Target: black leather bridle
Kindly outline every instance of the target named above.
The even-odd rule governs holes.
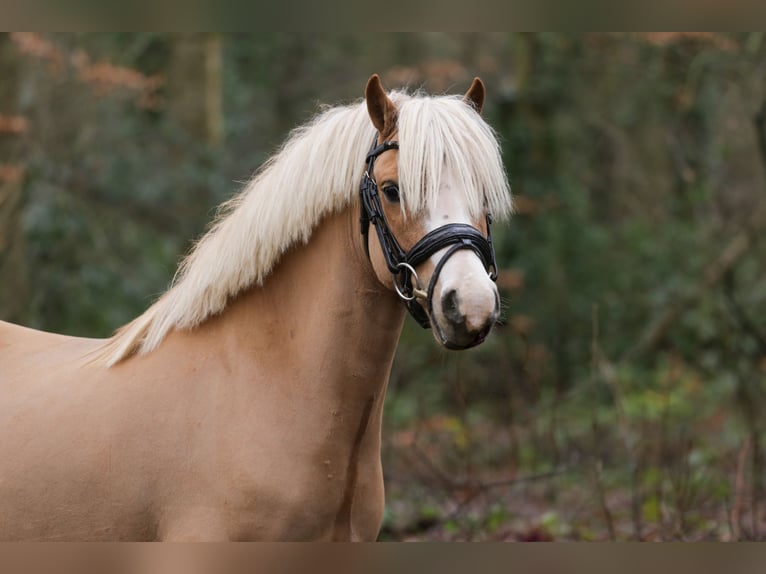
[[[478,255],[492,280],[498,277],[490,227],[492,220],[490,213],[486,214],[487,237],[472,226],[460,223],[451,223],[432,230],[424,236],[408,251],[404,251],[391,231],[384,213],[373,172],[375,159],[386,151],[400,148],[397,141],[385,141],[377,146],[377,133],[365,160],[367,167],[360,184],[360,201],[361,205],[360,226],[369,258],[369,224],[374,225],[388,268],[392,275],[395,290],[415,320],[424,328],[430,328],[429,316],[432,310],[432,294],[442,268],[451,256],[459,250],[470,249]],[[437,252],[450,247],[435,267],[426,292],[422,289],[415,268]],[[425,299],[428,305],[428,313],[416,299]]]

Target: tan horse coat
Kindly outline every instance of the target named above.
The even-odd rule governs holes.
[[[402,137],[402,154],[391,149],[377,160],[374,173],[382,184],[402,182],[402,201],[423,207],[423,217],[405,217],[397,199],[383,208],[392,231],[406,251],[432,228],[456,220],[482,229],[481,205],[501,216],[511,209],[507,182],[493,131],[477,116],[484,96],[483,84],[476,79],[465,99],[397,96],[398,109],[385,93],[377,76],[371,77],[366,92],[368,119],[361,105],[331,110],[291,139],[278,158],[256,177],[229,215],[200,242],[179,282],[153,307],[105,345],[103,341],[47,334],[0,321],[0,540],[375,540],[382,520],[384,500],[380,453],[381,418],[386,387],[404,315],[376,238],[370,238],[368,259],[360,234],[358,201],[351,200],[360,180],[364,150],[374,128],[385,137]],[[462,250],[443,267],[434,296],[432,324],[439,323],[441,341],[479,342],[498,314],[497,291],[476,255]],[[425,286],[434,270],[433,257],[416,270]],[[330,189],[327,196],[297,195],[296,190]],[[326,150],[333,143],[334,163],[315,149]],[[181,302],[184,313],[166,305]],[[446,174],[440,186],[435,183],[443,170]],[[155,335],[149,343],[138,335]]]
[[[48,334],[0,322],[0,461],[0,539],[96,540],[109,539],[153,540],[282,539],[371,540],[377,537],[384,504],[380,454],[381,415],[385,390],[405,311],[376,278],[361,246],[354,207],[323,222],[308,245],[291,250],[262,288],[249,291],[230,304],[224,312],[191,333],[173,332],[155,353],[134,357],[110,369],[75,359],[99,345],[101,341]]]

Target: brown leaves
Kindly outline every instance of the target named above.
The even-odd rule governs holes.
[[[136,93],[138,106],[145,109],[157,109],[162,107],[162,101],[157,92],[162,87],[164,80],[160,75],[147,76],[132,68],[117,66],[105,61],[101,61],[91,64],[85,52],[79,52],[74,60],[81,81],[91,86],[98,95],[108,95],[120,89],[128,90]]]
[[[24,169],[20,166],[8,164],[0,164],[0,183],[10,183],[12,184],[19,183],[22,179],[24,175]]]
[[[500,289],[509,291],[521,289],[524,284],[524,277],[523,272],[517,269],[500,269],[498,272],[497,284]]]
[[[20,135],[26,132],[28,128],[28,123],[25,117],[19,116],[0,115],[0,134]]]
[[[164,103],[158,92],[164,83],[164,79],[158,75],[148,76],[133,68],[118,66],[104,60],[92,62],[90,56],[80,49],[69,54],[39,34],[33,33],[12,33],[11,38],[19,51],[27,56],[47,63],[52,70],[61,73],[68,66],[75,71],[78,80],[92,89],[97,96],[111,95],[119,91],[134,93],[136,105],[144,109],[160,109]]]
[[[635,35],[651,45],[662,47],[684,41],[694,41],[711,45],[723,51],[738,51],[739,45],[733,40],[719,33],[709,32],[650,32],[645,33],[638,33]]]
[[[10,37],[20,52],[35,59],[41,60],[47,63],[54,69],[58,71],[62,70],[66,59],[63,51],[39,34],[29,32],[19,33],[11,33]]]

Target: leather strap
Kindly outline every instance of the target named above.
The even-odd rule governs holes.
[[[407,252],[403,250],[390,229],[383,210],[373,171],[376,158],[386,151],[400,148],[397,141],[387,141],[377,145],[377,133],[366,157],[367,168],[360,183],[360,227],[364,240],[366,253],[369,258],[369,227],[371,222],[375,228],[388,269],[392,274],[397,289],[407,297],[402,297],[408,310],[415,320],[424,328],[430,328],[429,314],[432,310],[432,297],[434,288],[444,265],[453,254],[462,249],[471,249],[479,256],[493,281],[497,278],[495,255],[490,228],[492,221],[491,214],[486,215],[487,238],[471,225],[459,223],[453,223],[442,226],[426,234]],[[415,288],[412,284],[412,274],[408,267],[414,269],[440,250],[450,247],[438,262],[430,279],[427,294],[428,313],[414,296]]]

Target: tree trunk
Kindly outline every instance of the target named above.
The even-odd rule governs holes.
[[[24,120],[18,115],[19,103],[20,67],[17,55],[7,33],[0,35],[0,116],[0,319],[13,320],[18,321],[25,306],[28,282],[21,216],[23,179],[23,164],[22,138],[26,127]]]
[[[176,122],[181,127],[198,141],[207,143],[210,147],[219,147],[223,139],[222,55],[222,42],[219,34],[184,33],[176,37],[173,42],[171,62],[168,72],[168,90],[169,112]]]

